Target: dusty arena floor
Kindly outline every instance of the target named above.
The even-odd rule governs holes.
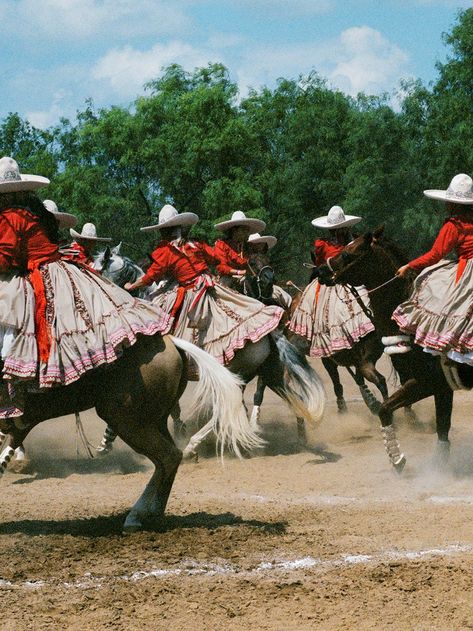
[[[243,461],[227,458],[224,468],[214,456],[202,456],[197,464],[181,465],[169,504],[167,522],[164,530],[123,536],[120,529],[126,512],[141,492],[151,472],[147,464],[122,445],[107,459],[87,460],[81,445],[77,457],[74,420],[69,417],[45,423],[33,432],[26,443],[34,470],[30,475],[5,474],[2,484],[0,592],[3,630],[39,629],[218,630],[392,629],[455,630],[473,628],[473,400],[465,392],[455,395],[451,461],[443,472],[431,462],[436,437],[432,432],[433,402],[427,401],[414,408],[425,424],[423,432],[414,432],[399,413],[396,422],[408,464],[402,478],[390,472],[376,420],[368,412],[345,374],[349,414],[338,416],[330,389],[326,420],[312,438],[314,451],[299,451],[294,419],[276,397],[268,394],[261,417],[268,446],[264,453]],[[90,441],[97,443],[104,425],[91,413],[82,416]]]

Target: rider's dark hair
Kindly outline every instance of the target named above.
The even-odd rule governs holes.
[[[48,211],[36,194],[28,191],[22,191],[20,192],[0,193],[0,213],[8,209],[17,208],[24,209],[36,216],[44,227],[51,242],[55,243],[59,243],[59,234],[58,223],[52,212]]]

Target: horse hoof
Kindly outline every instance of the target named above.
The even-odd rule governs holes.
[[[393,464],[394,470],[395,468],[396,473],[401,474],[407,462],[405,457],[402,453],[401,456],[399,460]]]
[[[28,472],[30,465],[30,460],[26,458],[21,459],[14,459],[10,464],[8,468],[9,471],[15,473],[19,474]]]
[[[343,414],[347,412],[348,411],[346,403],[344,399],[342,398],[338,398],[337,401],[337,405],[338,413]]]
[[[97,455],[99,456],[103,456],[107,455],[112,452],[113,446],[100,446],[96,448]]]
[[[437,465],[444,466],[448,463],[450,454],[450,440],[439,440],[436,445],[435,452],[435,462]]]
[[[198,453],[192,450],[190,450],[184,449],[183,453],[182,454],[182,462],[193,462],[197,463],[198,461]]]

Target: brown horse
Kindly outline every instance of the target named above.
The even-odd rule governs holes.
[[[178,401],[187,384],[187,355],[196,363],[200,374],[199,386],[196,392],[194,405],[200,408],[209,407],[212,411],[212,423],[221,448],[226,444],[239,455],[241,448],[245,450],[260,446],[262,442],[250,427],[241,399],[241,382],[208,354],[189,343],[170,336],[163,337],[158,335],[151,337],[141,336],[133,346],[125,350],[122,357],[112,364],[87,373],[80,379],[69,386],[46,389],[40,393],[27,393],[24,415],[2,427],[8,434],[0,455],[0,474],[5,469],[16,448],[22,443],[33,427],[45,420],[95,407],[97,414],[135,451],[148,457],[155,466],[155,470],[143,493],[127,516],[124,525],[124,531],[134,531],[142,528],[146,521],[156,522],[162,519],[175,476],[181,459],[181,453],[175,445],[168,431],[167,420],[170,411]]]
[[[285,400],[298,419],[298,427],[304,427],[304,420],[313,423],[320,421],[323,415],[325,404],[325,394],[321,380],[302,355],[288,341],[280,331],[274,331],[255,343],[248,342],[242,349],[238,350],[228,366],[229,371],[240,376],[245,385],[257,375],[264,384]],[[94,267],[113,282],[122,287],[125,281],[134,280],[142,275],[143,271],[127,257],[120,254],[118,247],[112,250],[108,248],[94,258]],[[199,443],[212,432],[212,423],[207,423],[199,432],[192,437],[184,450],[184,458],[191,458],[195,456]],[[113,435],[108,432],[104,435],[101,445],[103,449],[109,450],[113,440]],[[172,410],[172,415],[175,422],[179,417],[179,405]]]
[[[340,283],[355,286],[363,284],[370,290],[372,317],[377,330],[384,336],[398,336],[400,332],[396,324],[391,318],[394,309],[409,296],[411,286],[409,281],[396,275],[397,269],[408,261],[395,244],[386,238],[382,227],[372,233],[368,233],[354,240],[338,255],[330,259],[330,267],[324,265],[320,270],[320,280],[326,284]],[[438,453],[443,460],[448,456],[453,394],[446,377],[440,358],[424,352],[422,348],[415,345],[409,353],[391,355],[392,362],[401,379],[402,386],[382,404],[379,412],[386,449],[391,462],[397,470],[402,470],[406,461],[400,450],[392,422],[393,412],[401,407],[410,405],[433,395],[435,401]],[[457,371],[464,385],[469,387],[473,385],[471,367],[463,364],[457,364]]]

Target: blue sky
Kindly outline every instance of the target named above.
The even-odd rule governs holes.
[[[435,62],[444,61],[447,51],[442,41],[442,33],[451,29],[459,9],[473,7],[473,0],[133,0],[0,0],[0,35],[2,63],[0,71],[1,117],[14,110],[41,128],[56,124],[61,116],[73,117],[77,109],[83,108],[85,99],[92,98],[97,106],[128,105],[142,92],[143,83],[158,76],[163,66],[176,62],[191,70],[210,61],[220,61],[226,64],[244,96],[250,87],[273,86],[278,77],[294,77],[315,69],[334,86],[352,95],[362,91],[373,94],[395,91],[401,79],[416,77],[427,83],[436,78]]]

